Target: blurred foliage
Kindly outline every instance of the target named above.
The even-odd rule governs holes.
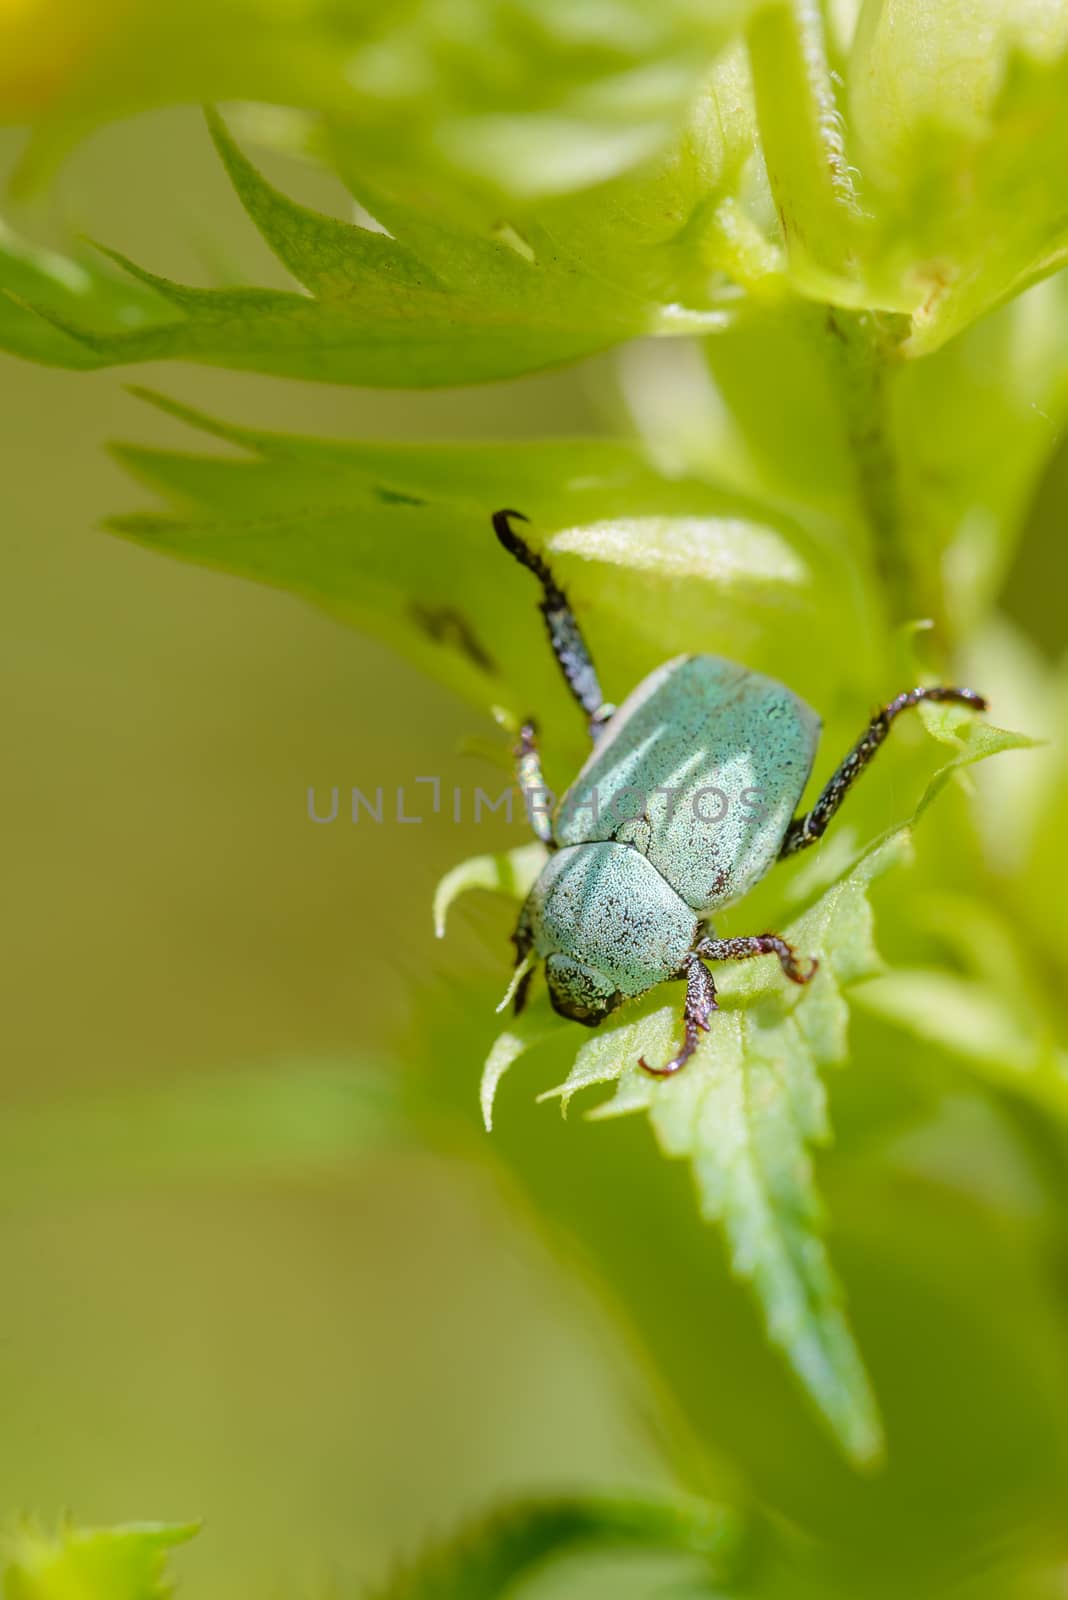
[[[171,1591],[165,1572],[168,1550],[194,1535],[196,1528],[145,1524],[101,1529],[66,1527],[56,1537],[47,1537],[28,1527],[21,1528],[10,1541],[10,1556],[3,1571],[4,1593],[8,1600],[116,1600],[164,1600]]]
[[[536,1570],[574,1551],[589,1553],[601,1546],[659,1547],[691,1557],[696,1578],[706,1593],[732,1581],[743,1560],[742,1531],[736,1520],[703,1503],[632,1498],[578,1498],[520,1502],[428,1549],[375,1590],[375,1600],[491,1600]],[[45,1536],[26,1524],[8,1538],[7,1561],[1,1570],[6,1600],[164,1600],[173,1592],[166,1566],[168,1550],[195,1534],[197,1528],[136,1524],[103,1529],[65,1526],[56,1537]]]
[[[177,355],[300,376],[395,385],[474,381],[556,362],[646,331],[691,332],[719,304],[745,316],[733,297],[739,287],[763,303],[794,295],[843,308],[890,313],[886,336],[905,358],[936,348],[992,307],[1063,264],[1068,241],[1057,198],[1068,141],[1068,27],[1058,5],[966,0],[941,7],[934,26],[899,0],[865,6],[848,40],[840,6],[824,16],[812,0],[763,0],[708,7],[632,0],[532,6],[523,0],[423,0],[383,14],[361,4],[286,6],[230,0],[205,15],[168,3],[101,14],[70,73],[24,101],[21,76],[0,97],[15,117],[35,114],[44,149],[108,115],[195,95],[272,102],[307,114],[251,119],[264,135],[334,166],[365,210],[356,228],[300,211],[268,188],[229,144],[223,151],[242,202],[312,301],[248,290],[201,294],[132,269],[162,296],[157,304],[89,269],[56,264],[15,243],[2,251],[3,282],[30,302],[23,316],[7,313],[7,347],[41,358],[35,312],[58,323],[46,359],[76,365]],[[21,0],[8,27],[18,44],[65,0]],[[365,350],[381,317],[401,323],[393,350]],[[457,322],[483,327],[469,350],[457,346]],[[724,44],[743,21],[746,52]],[[370,212],[390,240],[365,226]]]
[[[1068,233],[1060,193],[1068,143],[1068,10],[1060,3],[762,0],[708,6],[670,0],[419,0],[397,7],[248,0],[70,8],[65,0],[21,0],[0,9],[0,115],[33,128],[15,188],[43,179],[88,130],[154,105],[226,99],[210,129],[229,184],[289,283],[262,289],[227,267],[193,288],[111,248],[39,246],[32,218],[0,238],[0,346],[44,366],[81,372],[163,359],[405,392],[500,381],[621,346],[584,435],[491,442],[368,442],[230,422],[142,389],[166,423],[199,431],[199,451],[123,443],[115,456],[164,506],[111,517],[110,527],[140,548],[296,594],[387,647],[480,713],[499,764],[509,726],[535,708],[557,792],[582,756],[581,729],[546,652],[530,588],[497,558],[487,514],[518,504],[575,603],[612,696],[679,650],[711,649],[789,682],[824,718],[820,782],[880,701],[916,679],[973,677],[1005,724],[1056,737],[1065,725],[1065,667],[1027,637],[1027,607],[1001,615],[1033,499],[1062,433],[1068,404]],[[766,879],[716,932],[784,926],[822,970],[802,995],[752,967],[725,978],[723,1015],[684,1075],[653,1085],[634,1061],[670,1050],[677,1008],[655,994],[583,1042],[539,1000],[492,1047],[482,1084],[489,1145],[473,1125],[492,981],[506,966],[470,944],[483,909],[454,916],[469,944],[454,968],[407,965],[408,1025],[358,1064],[297,1049],[290,1066],[15,1108],[0,1138],[8,1210],[97,1186],[329,1180],[398,1146],[493,1183],[589,1279],[642,1398],[663,1476],[681,1498],[524,1501],[403,1576],[382,1594],[497,1594],[576,1539],[664,1546],[713,1559],[687,1579],[696,1594],[1050,1597],[1064,1587],[1068,1417],[1064,1274],[1068,1251],[1068,1042],[1059,1001],[1068,968],[1063,748],[1004,756],[1032,741],[941,709],[900,730],[820,851]],[[6,1584],[19,1597],[153,1594],[169,1529],[118,1529],[17,1542]],[[403,969],[411,939],[410,845],[392,878],[370,869],[357,908],[366,950]],[[538,853],[505,839],[441,881],[434,920],[468,887],[516,898],[537,868]],[[537,1070],[545,1098],[614,1083],[589,1117],[559,1125],[507,1098]],[[337,217],[289,194],[330,178],[352,196]],[[394,746],[427,771],[424,729],[392,717]],[[1045,541],[1037,589],[1063,581],[1063,557]],[[278,185],[244,152],[291,163]],[[694,1202],[667,1156],[687,1158],[697,1184]]]
[[[695,1565],[699,1585],[707,1594],[733,1584],[744,1563],[744,1544],[737,1520],[700,1502],[576,1498],[518,1504],[467,1529],[448,1542],[432,1548],[381,1587],[374,1600],[447,1600],[462,1595],[468,1600],[494,1600],[549,1560],[558,1559],[576,1547],[589,1551],[603,1545],[659,1546],[700,1558]]]
[[[69,0],[20,0],[0,13],[0,57],[6,64],[0,95],[6,117],[35,125],[30,175],[94,124],[154,105],[223,98],[267,101],[324,113],[334,134],[380,167],[472,188],[476,194],[566,192],[614,175],[663,145],[683,117],[702,68],[744,10],[737,0],[669,0],[656,6],[637,0],[408,0],[384,9],[366,0],[225,0],[220,4],[112,0],[89,15]]]

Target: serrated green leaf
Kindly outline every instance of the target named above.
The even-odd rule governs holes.
[[[30,244],[0,220],[0,347],[46,365],[88,370],[100,364],[92,349],[83,341],[47,318],[68,316],[92,334],[154,326],[180,315],[147,286],[107,270],[95,254],[84,249],[78,256],[68,257]]]
[[[994,755],[1013,750],[1035,749],[1041,742],[1028,736],[1000,728],[973,715],[961,718],[958,707],[926,707],[922,708],[928,729],[943,742],[955,747],[959,752],[955,760],[944,767],[932,778],[921,799],[915,815],[918,819],[933,802],[948,782],[955,776],[963,777],[967,768]]]
[[[437,937],[444,937],[448,913],[455,900],[472,889],[478,888],[520,899],[524,898],[546,859],[546,847],[536,842],[507,852],[470,858],[449,871],[440,881],[435,891],[433,903],[433,921]]]
[[[529,1050],[565,1028],[564,1020],[558,1016],[543,1002],[531,1005],[502,1032],[497,1037],[484,1064],[480,1085],[480,1104],[486,1132],[492,1132],[495,1105],[498,1088],[506,1072]]]
[[[908,840],[903,832],[874,849],[784,933],[791,942],[822,965],[806,992],[786,993],[780,976],[754,964],[716,970],[722,1011],[713,1019],[713,1032],[682,1075],[660,1084],[641,1071],[637,1059],[663,1060],[672,1055],[678,1008],[671,1004],[601,1032],[580,1050],[570,1075],[558,1091],[565,1106],[574,1094],[594,1083],[617,1082],[616,1097],[598,1109],[602,1118],[646,1109],[664,1153],[692,1162],[703,1218],[724,1226],[736,1274],[751,1281],[765,1311],[770,1338],[780,1347],[847,1454],[860,1465],[878,1460],[883,1443],[875,1401],[845,1318],[842,1297],[820,1236],[823,1222],[805,1146],[829,1137],[819,1068],[844,1060],[847,1052],[845,987],[877,969],[867,891],[873,879],[908,857]]]
[[[662,307],[657,332],[700,328],[699,313],[731,304],[730,279],[759,282],[784,267],[767,232],[775,232],[770,203],[754,176],[755,126],[746,54],[740,43],[727,48],[702,75],[695,102],[670,143],[659,154],[614,179],[522,209],[503,211],[516,226],[502,225],[500,208],[494,214],[494,236],[507,239],[535,262],[550,263],[569,278],[572,294],[607,292],[638,310],[641,304]],[[398,236],[412,236],[432,261],[456,250],[457,224],[437,196],[428,194],[425,177],[394,192],[362,151],[334,142],[325,155],[357,198]],[[435,222],[426,228],[426,209]],[[721,324],[709,314],[709,326]]]
[[[925,354],[1068,259],[1058,185],[1068,152],[1068,30],[1056,8],[986,0],[928,8],[914,0],[864,6],[857,26],[809,0],[725,0],[718,6],[614,0],[580,13],[566,0],[535,7],[515,0],[414,0],[385,22],[362,6],[339,18],[267,5],[263,16],[234,0],[211,10],[212,55],[187,50],[194,20],[168,0],[146,38],[138,6],[119,31],[105,6],[103,51],[69,106],[59,97],[56,126],[82,130],[97,116],[104,84],[121,111],[124,81],[142,72],[136,46],[167,47],[169,73],[153,73],[154,94],[255,96],[291,107],[311,151],[341,174],[393,238],[310,214],[273,191],[229,144],[223,152],[247,209],[311,295],[190,290],[126,264],[172,306],[149,326],[86,326],[77,295],[61,306],[26,296],[54,326],[52,338],[9,307],[0,325],[8,349],[77,367],[172,356],[338,382],[401,385],[476,382],[573,359],[647,332],[674,333],[726,325],[725,307],[745,313],[736,290],[750,290],[759,309],[789,291],[840,307],[902,314],[901,354]],[[746,51],[723,45],[751,11]]]
[[[197,1532],[198,1524],[173,1525],[145,1523],[103,1528],[64,1527],[56,1536],[48,1536],[29,1526],[18,1528],[5,1540],[8,1562],[4,1575],[4,1600],[165,1600],[172,1592],[166,1565],[170,1548],[188,1540]]]
[[[822,1217],[807,1149],[829,1137],[820,1069],[847,1059],[847,988],[879,972],[868,891],[875,878],[911,857],[911,824],[885,836],[782,932],[799,951],[821,963],[815,978],[803,991],[792,989],[768,963],[741,963],[716,969],[720,1008],[696,1056],[676,1078],[658,1082],[640,1069],[640,1057],[654,1063],[669,1059],[677,1049],[678,1006],[658,1004],[655,994],[602,1025],[580,1049],[566,1080],[541,1098],[559,1097],[564,1112],[578,1091],[614,1083],[614,1095],[590,1113],[598,1120],[645,1110],[664,1153],[691,1162],[703,1217],[724,1227],[735,1273],[751,1282],[765,1312],[769,1335],[782,1351],[845,1452],[858,1464],[871,1464],[881,1457],[882,1436],[876,1403],[846,1319],[842,1297],[822,1237]],[[482,1101],[487,1128],[491,1123],[493,1099],[503,1072],[550,1031],[553,1016],[542,993],[495,1043],[483,1072]],[[954,772],[1001,750],[1025,747],[1032,741],[978,723],[962,734],[952,719],[936,721],[935,731],[959,753],[929,784],[912,821],[920,817]]]
[[[514,1586],[552,1560],[581,1549],[643,1548],[683,1554],[699,1559],[706,1583],[729,1584],[741,1554],[741,1523],[732,1514],[699,1501],[587,1496],[521,1502],[468,1527],[453,1539],[431,1548],[414,1564],[374,1591],[373,1600],[504,1600]]]
[[[507,563],[491,533],[489,515],[500,506],[517,506],[531,518],[531,535],[544,545],[589,626],[609,690],[620,694],[687,640],[744,660],[761,651],[761,663],[819,699],[833,664],[804,647],[815,631],[831,626],[850,643],[859,679],[868,669],[877,636],[866,621],[867,600],[841,548],[744,497],[656,472],[635,445],[600,439],[498,445],[412,446],[302,439],[230,427],[158,400],[178,417],[238,447],[239,457],[196,457],[125,446],[119,460],[175,503],[175,515],[141,514],[114,519],[110,526],[149,548],[289,589],[385,639],[486,710],[504,704],[514,714],[549,714],[566,700],[545,639],[530,581]],[[580,749],[580,725],[572,707],[560,713],[561,728],[574,730],[572,756]]]
[[[689,247],[675,242],[706,209],[727,163],[718,122],[707,111],[674,153],[650,172],[532,219],[521,232],[500,225],[494,232],[434,217],[385,195],[361,167],[352,178],[358,197],[390,233],[324,216],[294,202],[267,183],[212,116],[212,134],[242,204],[264,239],[306,292],[189,288],[106,252],[134,281],[127,301],[99,271],[64,295],[62,278],[27,271],[27,251],[19,258],[0,244],[0,283],[21,296],[0,321],[0,338],[13,353],[84,367],[169,359],[189,359],[294,377],[402,388],[481,382],[558,364],[643,334],[706,332],[727,320],[711,303],[707,275]],[[686,288],[696,296],[690,306],[679,302]],[[162,308],[155,318],[144,315],[152,303]]]

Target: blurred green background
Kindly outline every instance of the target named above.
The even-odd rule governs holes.
[[[3,358],[3,882],[0,972],[5,1116],[24,1105],[267,1063],[326,1070],[403,1037],[415,988],[473,958],[489,973],[507,972],[509,908],[475,934],[458,919],[447,951],[433,939],[429,904],[436,879],[465,854],[523,837],[504,823],[314,827],[306,815],[307,785],[392,789],[424,771],[500,791],[501,774],[456,752],[464,737],[491,732],[484,720],[386,651],[280,594],[161,560],[95,530],[99,517],[137,503],[138,492],[102,449],[116,436],[179,444],[182,431],[125,393],[126,374],[66,375]],[[51,1186],[0,1174],[3,1313],[0,1319],[0,1506],[95,1521],[206,1518],[204,1535],[175,1558],[192,1592],[281,1591],[285,1581],[376,1571],[387,1556],[512,1488],[647,1476],[651,1460],[597,1359],[597,1318],[576,1311],[529,1239],[489,1199],[477,1176],[422,1160],[381,1156],[357,1171],[213,1182]],[[99,133],[72,158],[47,206],[138,255],[203,282],[209,269],[189,251],[196,232],[270,283],[280,272],[252,233],[213,154],[198,113],[161,113]],[[328,434],[433,437],[517,435],[594,425],[581,370],[493,389],[397,396],[174,368],[136,374],[169,393],[254,423]],[[309,175],[278,162],[273,168],[314,198]]]
[[[631,1406],[632,1382],[601,1310],[560,1276],[474,1168],[383,1152],[360,1162],[253,1163],[243,1176],[77,1172],[78,1108],[140,1087],[273,1067],[308,1072],[310,1121],[331,1119],[329,1094],[316,1096],[335,1065],[375,1060],[406,1037],[412,1014],[463,970],[495,984],[506,967],[510,907],[482,904],[457,920],[447,948],[434,943],[428,907],[436,879],[464,855],[521,837],[502,822],[455,826],[447,815],[416,828],[310,824],[305,790],[406,785],[420,772],[500,788],[495,770],[457,751],[488,724],[402,661],[281,594],[162,560],[95,530],[101,516],[139,504],[138,491],[102,450],[115,437],[184,447],[182,431],[126,394],[123,374],[66,374],[4,359],[4,750],[3,1085],[8,1163],[0,1179],[4,1311],[0,1320],[0,1506],[95,1521],[205,1518],[205,1533],[176,1559],[190,1594],[307,1592],[330,1576],[375,1574],[398,1549],[515,1488],[658,1481],[660,1458]],[[1035,1462],[1019,1413],[1065,1413],[1068,1282],[1062,1227],[1000,1126],[963,1093],[905,1153],[903,1166],[939,1187],[942,1237],[919,1204],[903,1183],[864,1193],[865,1225],[835,1242],[887,1414],[914,1427],[941,1394],[951,1432],[992,1374],[1002,1383],[977,1433],[1003,1454],[1004,1481],[1065,1484],[1054,1423]],[[33,223],[37,238],[73,221],[139,261],[189,282],[208,282],[220,258],[257,283],[284,281],[240,211],[195,113],[160,113],[101,131],[75,153]],[[590,377],[599,362],[512,384],[418,395],[327,388],[179,367],[138,370],[135,378],[223,417],[309,433],[404,438],[520,437],[595,430],[604,422]],[[1053,466],[1006,592],[1008,609],[1052,661],[1064,651],[1068,462]],[[68,1101],[69,1182],[18,1161],[18,1128]],[[311,202],[341,203],[322,176],[275,159],[264,168]],[[863,1092],[844,1086],[838,1120],[843,1139],[864,1146]],[[942,1447],[975,1448],[963,1435],[928,1443],[933,1477],[909,1485],[918,1509],[936,1492]],[[985,1493],[962,1479],[940,1515],[978,1516]],[[635,1564],[600,1581],[603,1594],[647,1593],[648,1578]],[[1011,1327],[970,1315],[988,1286],[998,1305],[1015,1292]],[[903,1302],[890,1262],[907,1252],[926,1288]],[[732,1303],[724,1308],[725,1347],[760,1335]],[[868,1023],[871,1062],[894,1061],[901,1041]],[[945,1304],[941,1266],[965,1241],[970,1253]],[[983,1184],[999,1194],[997,1218],[968,1208]],[[756,1428],[776,1452],[775,1390]],[[843,1216],[851,1211],[849,1170],[829,1191]],[[1006,1526],[1026,1531],[1028,1512],[1005,1507]],[[473,983],[457,1005],[483,1005]]]

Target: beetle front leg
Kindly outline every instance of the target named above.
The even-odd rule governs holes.
[[[531,827],[537,838],[550,849],[557,848],[552,833],[552,819],[550,814],[553,798],[545,784],[537,740],[537,727],[532,719],[527,719],[521,727],[518,741],[513,750],[516,766],[516,775]],[[533,802],[533,796],[542,795],[545,803],[539,808]]]
[[[668,1077],[679,1071],[693,1054],[697,1046],[699,1031],[709,1031],[709,1016],[718,1009],[715,986],[712,976],[704,966],[697,953],[690,953],[685,969],[687,987],[683,1016],[684,1030],[684,1043],[678,1054],[662,1067],[651,1067],[642,1055],[638,1064],[653,1077]]]
[[[504,509],[494,513],[491,520],[499,542],[516,560],[536,577],[542,586],[543,597],[539,608],[545,621],[551,647],[570,690],[585,715],[591,739],[595,740],[616,708],[604,700],[593,661],[567,597],[557,584],[548,565],[511,526],[512,520],[529,521],[522,512]]]
[[[799,958],[796,949],[776,933],[766,933],[755,936],[745,936],[726,939],[702,938],[696,946],[697,953],[706,959],[719,961],[748,959],[753,957],[772,954],[778,957],[783,974],[793,982],[802,985],[812,981],[820,963],[814,958]]]
[[[511,997],[514,1015],[519,1016],[525,1007],[528,993],[534,970],[534,941],[527,917],[527,907],[523,906],[511,939],[515,948],[515,959],[512,982],[499,1011]]]
[[[793,819],[787,829],[779,854],[780,860],[808,847],[820,839],[852,786],[885,740],[893,722],[900,713],[924,701],[948,701],[968,706],[978,711],[987,710],[987,700],[971,688],[932,686],[916,688],[902,693],[878,712],[861,738],[841,763],[809,812]]]

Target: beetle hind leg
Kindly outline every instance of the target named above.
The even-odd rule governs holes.
[[[683,1017],[684,1031],[684,1042],[678,1054],[661,1067],[650,1066],[643,1056],[639,1058],[639,1065],[651,1076],[662,1078],[672,1076],[682,1068],[693,1054],[699,1041],[699,1031],[709,1031],[709,1017],[718,1008],[714,980],[697,953],[692,953],[688,959],[685,971],[687,986]]]
[[[741,960],[764,955],[776,955],[785,976],[794,983],[804,985],[810,982],[817,972],[819,964],[815,958],[800,958],[796,949],[780,936],[772,932],[759,935],[725,939],[703,938],[696,947],[698,954],[709,960]]]
[[[958,703],[979,711],[987,710],[987,700],[975,691],[964,687],[930,686],[913,688],[900,694],[877,713],[860,739],[839,765],[810,811],[793,819],[788,827],[779,852],[780,859],[788,857],[814,844],[822,837],[849,790],[884,742],[893,722],[900,713],[925,701]]]

